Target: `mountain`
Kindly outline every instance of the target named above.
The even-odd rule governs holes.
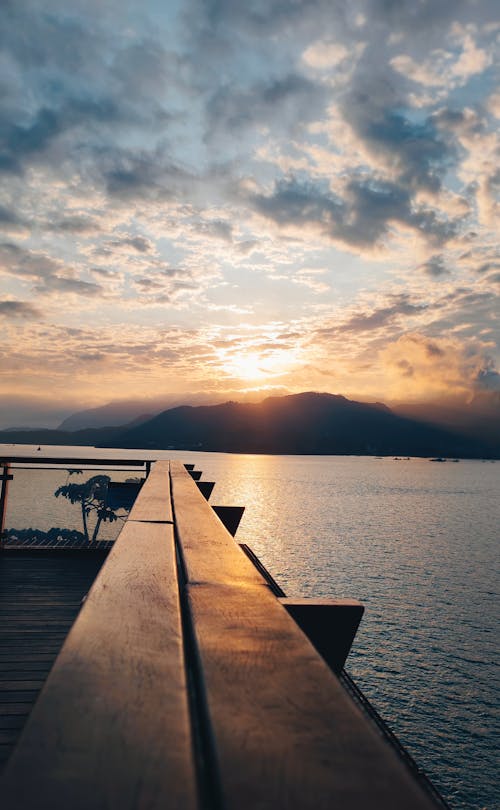
[[[500,443],[483,436],[471,436],[399,414],[380,403],[360,403],[338,395],[308,392],[300,394],[267,398],[260,403],[234,402],[205,406],[180,406],[166,410],[151,419],[114,427],[90,428],[73,432],[60,430],[0,431],[0,442],[10,443],[72,445],[150,449],[172,449],[285,454],[352,454],[463,457],[500,457]]]
[[[458,397],[454,398],[449,397],[441,400],[422,403],[402,403],[392,406],[393,412],[405,417],[440,426],[476,440],[495,446],[500,450],[500,391],[484,391],[477,394],[471,399],[466,401]]]
[[[167,410],[145,423],[123,432],[119,438],[120,447],[243,452],[326,454],[384,454],[429,456],[473,456],[489,454],[487,445],[444,429],[395,414],[381,403],[368,404],[349,400],[339,395],[310,393],[279,397],[271,397],[259,403],[241,403],[231,402],[210,406],[183,406]]]
[[[79,411],[67,417],[62,421],[57,429],[65,431],[73,431],[92,428],[127,425],[132,422],[146,421],[166,410],[185,404],[187,398],[191,405],[211,405],[225,400],[220,393],[198,391],[190,393],[188,397],[181,394],[164,395],[153,397],[122,400],[114,400],[102,406]],[[244,395],[245,401],[256,401],[258,394],[249,392]],[[284,392],[279,389],[270,390],[268,395],[280,395]]]
[[[126,425],[132,422],[146,421],[173,404],[164,400],[160,402],[136,401],[126,401],[112,402],[99,407],[83,410],[69,416],[59,425],[58,430],[65,431],[75,431],[84,429]]]
[[[87,429],[72,432],[46,428],[24,429],[12,429],[0,431],[0,444],[29,444],[71,446],[99,446],[102,442],[106,446],[116,446],[124,427],[109,427],[105,428]]]

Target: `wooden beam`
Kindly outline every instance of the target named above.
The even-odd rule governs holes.
[[[2,810],[135,810],[142,807],[151,810],[194,810],[198,806],[189,719],[173,527],[167,524],[127,522],[87,598],[28,721],[23,736],[8,763],[0,785]]]
[[[208,501],[215,485],[215,482],[205,481],[197,481],[196,483],[199,490],[206,500]]]
[[[150,473],[141,489],[140,495],[135,502],[127,521],[166,522],[173,523],[170,495],[169,461],[159,461],[154,464]]]
[[[335,673],[339,675],[345,664],[364,611],[364,606],[356,600],[344,599],[299,599],[286,597],[279,600]]]
[[[0,456],[0,465],[11,464],[57,465],[77,467],[96,466],[103,466],[144,467],[146,460],[130,459],[96,458],[94,457],[85,458],[79,457],[48,457],[43,455],[41,456]]]
[[[238,528],[245,509],[245,507],[235,506],[225,506],[213,505],[212,508],[215,513],[230,534],[234,537]]]
[[[352,810],[381,809],[429,810],[434,806],[401,762],[350,699],[345,690],[259,574],[202,498],[182,466],[171,462],[172,492],[179,548],[185,573],[185,602],[189,615],[198,662],[197,679],[203,692],[210,726],[206,737],[212,740],[223,805],[234,810],[273,810],[285,807],[289,810]]]

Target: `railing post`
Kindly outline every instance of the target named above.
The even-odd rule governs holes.
[[[7,503],[8,489],[9,481],[13,479],[13,475],[9,473],[11,466],[7,463],[3,465],[3,470],[0,479],[2,483],[0,495],[0,549],[3,549],[4,543],[4,537],[5,519]]]

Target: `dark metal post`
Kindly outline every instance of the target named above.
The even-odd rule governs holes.
[[[9,481],[13,479],[13,475],[9,474],[10,466],[9,464],[4,464],[2,474],[0,477],[1,483],[2,481],[0,496],[0,549],[3,548],[4,542],[3,536],[5,524],[5,519],[7,503],[8,489]]]

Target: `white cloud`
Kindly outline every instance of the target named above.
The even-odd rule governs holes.
[[[482,73],[492,62],[492,54],[477,46],[470,34],[466,33],[460,44],[461,51],[438,49],[433,50],[428,57],[422,60],[418,60],[408,54],[400,54],[390,59],[390,64],[395,71],[426,88],[446,88],[450,90],[454,87],[465,84],[472,76]]]
[[[462,52],[459,58],[453,65],[450,71],[451,75],[463,80],[467,80],[472,76],[483,72],[492,62],[492,55],[488,53],[483,49],[478,47],[470,35],[466,35],[462,45]]]
[[[343,44],[320,40],[310,45],[303,53],[301,58],[308,66],[320,70],[325,70],[337,67],[349,55],[349,51]]]
[[[492,115],[498,119],[500,119],[500,92],[494,92],[489,98],[486,105],[488,110]]]

